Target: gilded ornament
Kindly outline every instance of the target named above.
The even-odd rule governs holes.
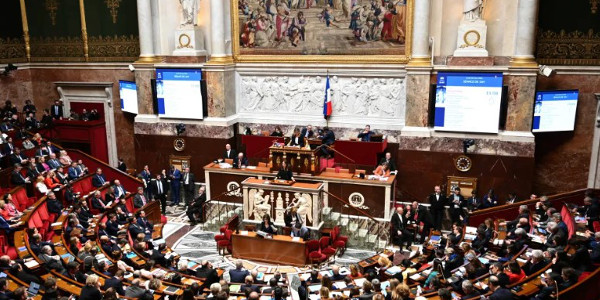
[[[54,27],[56,24],[56,18],[57,12],[59,5],[59,1],[57,0],[45,0],[45,7],[49,14],[50,15],[51,23]]]

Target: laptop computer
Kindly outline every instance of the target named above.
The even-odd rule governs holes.
[[[40,288],[40,284],[34,282],[30,282],[30,285],[27,291],[28,295],[28,297],[35,297],[38,293]]]

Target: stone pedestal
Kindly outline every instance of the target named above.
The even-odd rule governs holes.
[[[457,48],[454,53],[454,57],[483,57],[488,56],[488,52],[485,48],[486,44],[487,27],[484,20],[478,19],[480,20],[470,21],[463,20],[459,26],[458,31],[457,44]]]
[[[191,28],[176,29],[175,34],[175,49],[173,52],[173,56],[206,56],[207,53],[204,47],[204,41],[202,32],[198,26]]]

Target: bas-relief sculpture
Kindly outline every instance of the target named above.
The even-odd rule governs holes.
[[[192,28],[197,25],[197,17],[199,8],[198,3],[199,0],[179,0],[182,10],[182,16],[180,26],[182,28]]]
[[[296,193],[277,191],[272,191],[265,193],[264,189],[250,189],[248,200],[248,219],[260,222],[265,215],[269,215],[275,223],[284,223],[284,211],[293,207],[297,207],[297,213],[302,219],[302,224],[314,226],[319,217],[313,215],[313,200],[313,196],[308,193]]]
[[[322,114],[326,78],[319,76],[283,76],[279,77],[273,76],[243,76],[241,80],[241,92],[239,106],[240,112],[270,112],[309,115]],[[333,105],[333,116],[344,116],[394,118],[404,119],[404,109],[406,101],[406,87],[404,78],[375,78],[330,76],[330,83]]]

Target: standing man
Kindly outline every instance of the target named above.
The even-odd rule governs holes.
[[[169,175],[171,183],[171,205],[175,205],[175,206],[179,205],[180,201],[180,195],[181,173],[173,164],[169,172]]]
[[[332,154],[333,156],[333,151],[328,148],[335,143],[335,134],[327,126],[323,128],[323,132],[322,136],[318,137],[320,138],[322,142],[321,149],[322,154],[327,158],[331,158]]]
[[[391,172],[396,171],[396,164],[394,160],[393,160],[390,152],[387,152],[384,158],[382,158],[379,164],[380,165],[384,164],[382,163],[386,163],[388,164],[388,168]]]
[[[235,159],[237,156],[237,152],[233,149],[232,149],[230,144],[226,144],[224,153],[223,154],[223,159]]]
[[[54,105],[52,105],[50,110],[52,118],[56,119],[54,120],[62,119],[63,117],[63,110],[62,105],[61,105],[59,100],[55,100],[54,103]]]
[[[184,169],[183,178],[183,186],[185,198],[185,202],[186,206],[190,205],[194,198],[195,182],[195,177],[193,173],[190,173],[190,169],[191,168],[187,167]]]
[[[148,199],[152,199],[152,190],[150,186],[150,184],[152,177],[151,173],[149,170],[149,169],[148,165],[144,165],[144,168],[140,174],[143,179],[144,183],[144,188]]]
[[[159,173],[156,177],[156,179],[151,181],[151,186],[150,188],[155,199],[160,201],[162,214],[165,214],[166,210],[167,203],[166,202],[166,197],[168,190],[168,186],[166,180],[167,179],[162,178],[162,174]]]
[[[198,196],[189,204],[188,209],[186,213],[189,219],[192,226],[196,225],[197,221],[195,217],[195,214],[199,214],[201,221],[203,220],[203,206],[206,201],[206,199],[205,186],[201,186],[199,189]]]
[[[429,197],[430,209],[434,222],[434,230],[441,230],[442,226],[442,221],[444,213],[446,201],[446,197],[442,194],[440,186],[436,185],[434,188],[434,192]]]
[[[466,207],[466,202],[464,198],[460,193],[460,187],[454,187],[453,193],[448,200],[450,207],[450,211],[451,219],[453,224],[461,223],[465,220],[464,207]]]

